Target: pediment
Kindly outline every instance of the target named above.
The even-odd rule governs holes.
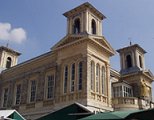
[[[114,55],[115,53],[114,49],[112,48],[110,44],[109,44],[105,38],[106,37],[101,36],[97,36],[91,35],[85,34],[87,35],[68,35],[66,36],[62,39],[55,45],[50,49],[52,50],[56,50],[54,49],[60,48],[72,43],[72,44],[77,42],[80,41],[85,40],[89,40],[94,43],[102,47],[104,47],[102,48],[111,54],[109,55]]]
[[[100,36],[96,37],[98,36],[90,36],[90,38],[98,44],[102,46],[103,48],[111,53],[111,55],[114,55],[116,53],[114,49],[112,47],[107,41],[105,38],[106,37]]]
[[[83,36],[74,36],[68,35],[63,38],[56,44],[50,49],[53,50],[60,47],[65,46],[65,45],[73,42],[83,38]]]
[[[150,70],[148,70],[144,71],[145,74],[150,77],[154,79],[154,75],[153,74]]]

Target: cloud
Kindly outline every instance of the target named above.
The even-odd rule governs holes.
[[[22,28],[12,28],[10,23],[0,23],[0,40],[7,40],[21,44],[19,43],[21,43],[27,39],[26,31]]]

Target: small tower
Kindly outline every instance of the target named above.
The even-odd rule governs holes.
[[[133,96],[136,97],[151,100],[152,98],[152,83],[154,79],[154,77],[150,70],[145,69],[144,54],[147,52],[137,44],[131,45],[130,43],[130,46],[122,48],[116,51],[119,52],[120,56],[121,68],[120,72],[121,74],[121,81],[125,81],[131,85],[133,89]]]
[[[130,43],[130,46],[122,48],[122,49],[117,50],[117,51],[120,55],[121,69],[121,74],[127,74],[132,72],[145,70],[144,54],[147,52],[137,44],[131,45]]]
[[[102,36],[102,20],[106,18],[106,17],[90,4],[87,2],[83,4],[78,7],[75,8],[63,14],[66,18],[67,16],[67,34],[87,34],[85,33],[90,34],[101,36]]]
[[[17,65],[18,57],[18,56],[21,54],[9,48],[2,46],[0,48],[0,71],[2,71],[3,70],[11,67]]]

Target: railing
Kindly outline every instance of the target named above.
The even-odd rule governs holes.
[[[97,94],[98,93],[91,92],[91,99],[96,100],[100,102],[108,103],[107,102],[107,97],[103,95]]]
[[[135,97],[117,97],[112,99],[112,104],[115,109],[120,109],[118,110],[123,109],[129,109],[127,108],[132,109],[143,109],[154,108],[154,103],[150,101],[144,99],[140,99]]]
[[[138,99],[133,97],[116,97],[118,98],[113,98],[113,104],[139,104],[137,103]]]

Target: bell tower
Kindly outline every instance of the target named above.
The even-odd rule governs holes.
[[[133,44],[135,45],[131,45],[127,47],[117,50],[117,51],[120,55],[121,71],[120,70],[121,74],[126,74],[139,71],[145,70],[144,54],[147,52],[137,44]]]
[[[121,81],[127,81],[133,88],[133,96],[136,97],[145,99],[150,100],[152,99],[152,83],[154,79],[154,77],[151,71],[146,69],[145,68],[144,54],[147,52],[137,44],[133,44],[135,45],[131,45],[118,50],[117,51],[120,55],[121,71],[120,69],[121,77]]]
[[[0,72],[3,70],[7,69],[13,66],[17,65],[18,57],[18,56],[21,54],[7,47],[1,46],[0,49]]]
[[[75,34],[73,35],[81,34],[79,35],[86,34],[90,34],[100,36],[102,36],[102,20],[106,18],[105,16],[90,4],[87,2],[83,4],[78,7],[75,8],[63,14],[66,18],[67,16],[67,34]]]

